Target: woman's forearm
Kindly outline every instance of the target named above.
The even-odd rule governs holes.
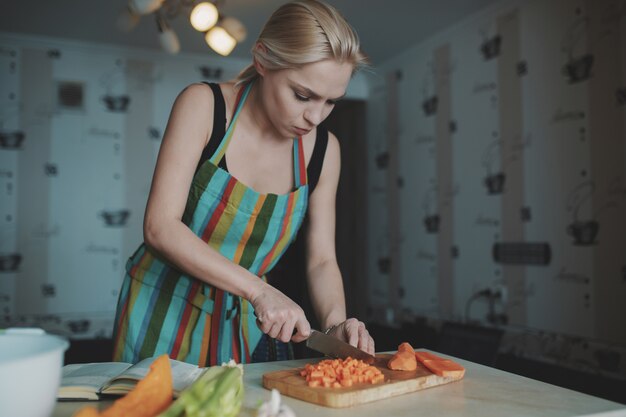
[[[322,330],[334,325],[338,324],[346,320],[346,313],[344,289],[341,274],[336,261],[332,260],[328,260],[317,264],[310,267],[308,271],[308,286],[312,304]]]
[[[161,221],[158,227],[145,227],[144,238],[147,245],[167,261],[186,273],[218,288],[249,300],[253,299],[265,283],[255,275],[244,268],[229,260],[208,245],[197,236],[184,224],[177,220]]]

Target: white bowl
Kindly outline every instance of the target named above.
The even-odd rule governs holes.
[[[66,340],[55,336],[46,334],[40,329],[10,329],[0,333],[0,417],[49,417],[55,405],[57,393],[60,382],[64,351],[68,348],[69,344]]]

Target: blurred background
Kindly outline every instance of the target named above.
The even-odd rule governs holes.
[[[393,350],[403,341],[626,404],[626,0],[394,0],[383,2],[331,0],[358,32],[373,67],[355,75],[345,97],[324,124],[338,136],[342,147],[342,173],[337,202],[337,252],[345,284],[349,314],[366,322],[380,351]],[[200,81],[226,82],[251,61],[250,50],[264,22],[282,0],[225,0],[212,2],[219,14],[216,30],[195,31],[188,18],[199,0],[118,0],[91,2],[76,0],[22,0],[0,2],[0,327],[36,326],[71,339],[65,363],[110,360],[114,312],[126,261],[141,241],[143,213],[159,146],[173,100],[186,85]],[[303,306],[314,325],[304,283],[303,244],[300,238],[270,277]]]

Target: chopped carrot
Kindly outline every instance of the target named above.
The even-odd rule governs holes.
[[[139,381],[135,387],[127,394],[123,397],[118,399],[108,408],[99,414],[95,409],[89,410],[81,409],[73,417],[124,417],[128,416],[139,417],[154,417],[169,407],[173,399],[173,386],[170,363],[167,355],[160,355],[151,365],[149,371],[143,379]]]
[[[460,378],[464,377],[465,369],[461,365],[451,360],[441,359],[443,360],[425,360],[423,363],[430,371],[437,375],[445,377]]]
[[[321,380],[324,376],[324,372],[321,370],[314,370],[309,373],[311,379],[314,380]]]
[[[377,383],[381,381],[384,381],[384,376],[382,373],[374,377],[373,383]]]
[[[350,387],[356,383],[369,383],[373,384],[377,383],[384,382],[384,376],[378,368],[367,364],[362,361],[351,358],[347,358],[343,360],[339,359],[330,360],[332,359],[323,360],[314,365],[308,364],[300,371],[300,375],[304,377],[309,387],[318,387],[337,388]]]

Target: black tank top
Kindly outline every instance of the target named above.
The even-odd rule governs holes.
[[[214,118],[213,129],[207,145],[203,150],[196,171],[198,170],[200,166],[214,154],[221,141],[225,134],[226,128],[226,123],[225,102],[220,88],[218,84],[214,83],[202,82],[212,89],[215,101],[214,106]],[[317,130],[315,143],[312,155],[307,166],[307,173],[309,188],[309,197],[318,183],[321,172],[328,141],[328,131],[318,125]],[[219,167],[228,172],[225,156],[219,163]]]

